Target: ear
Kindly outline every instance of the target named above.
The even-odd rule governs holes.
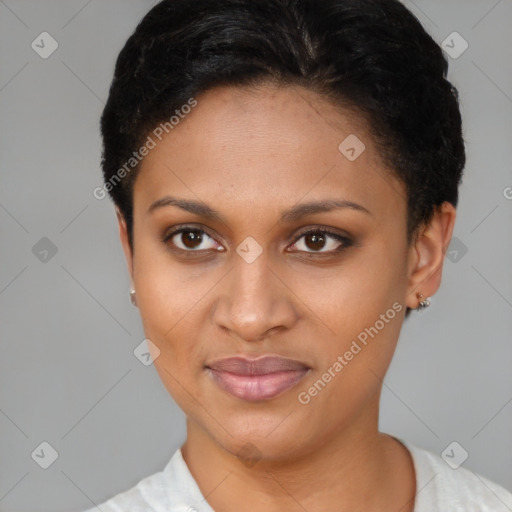
[[[120,239],[121,243],[126,259],[131,282],[133,289],[133,257],[129,242],[128,233],[126,222],[122,214],[116,205],[116,211],[118,222]]]
[[[444,257],[451,240],[456,217],[456,210],[450,202],[445,202],[437,208],[430,223],[421,230],[410,249],[409,255],[408,274],[409,278],[406,305],[412,309],[417,309],[419,302],[418,295],[421,294],[426,298],[433,296],[439,288],[441,282]]]

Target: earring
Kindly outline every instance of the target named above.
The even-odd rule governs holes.
[[[431,305],[429,298],[424,298],[423,294],[419,293],[418,296],[419,303],[418,306],[418,311],[420,311],[420,312],[426,308]]]
[[[136,299],[136,293],[134,289],[131,289],[130,294],[130,299],[133,306],[137,306]]]

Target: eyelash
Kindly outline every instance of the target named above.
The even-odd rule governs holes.
[[[353,245],[353,241],[348,237],[332,231],[328,229],[319,227],[317,228],[311,228],[298,234],[291,245],[294,245],[304,237],[311,234],[317,234],[326,235],[340,242],[340,246],[330,251],[298,251],[301,253],[309,256],[313,255],[324,256],[330,256],[339,253]],[[162,241],[164,244],[169,245],[169,242],[175,235],[189,231],[197,232],[200,234],[205,234],[210,238],[215,241],[215,239],[208,231],[192,225],[185,225],[183,226],[178,226],[164,234]],[[196,253],[201,254],[202,252],[215,250],[216,249],[196,250],[186,250],[178,247],[175,247],[171,249],[177,251],[184,253],[192,254]]]

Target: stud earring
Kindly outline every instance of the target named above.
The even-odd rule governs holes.
[[[418,298],[419,302],[418,307],[418,311],[422,312],[421,311],[430,306],[431,303],[430,302],[429,298],[424,298],[424,295],[420,293],[419,295],[418,293]]]
[[[136,293],[134,289],[131,289],[130,294],[130,299],[133,306],[137,306],[136,297]]]

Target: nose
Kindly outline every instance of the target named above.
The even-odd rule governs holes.
[[[216,304],[214,316],[215,324],[228,331],[234,336],[248,342],[260,341],[276,331],[290,329],[297,320],[298,314],[293,302],[294,295],[290,286],[277,271],[270,266],[264,251],[255,261],[248,263],[236,255],[234,263],[234,267],[230,272]]]

